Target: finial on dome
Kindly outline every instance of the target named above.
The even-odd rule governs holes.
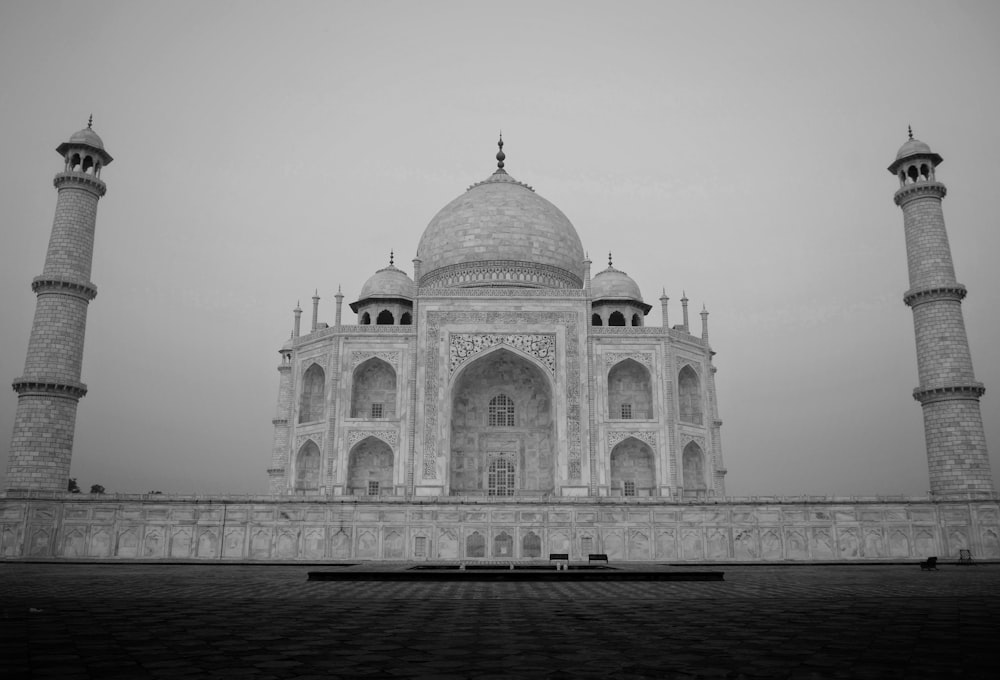
[[[609,250],[608,263],[610,269],[613,266],[612,261],[612,254]]]
[[[499,152],[495,155],[498,162],[498,169],[503,171],[504,165],[505,155],[503,149],[504,143],[502,137],[502,129],[500,132],[498,144]]]
[[[908,137],[911,141],[913,139],[913,135],[912,126],[910,125],[908,125]]]
[[[391,250],[390,251],[389,265],[392,266],[394,265],[394,252],[395,251]]]
[[[93,117],[92,112],[89,117],[88,122],[87,128],[90,129],[92,129],[92,125]]]

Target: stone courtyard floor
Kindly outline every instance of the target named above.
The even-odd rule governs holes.
[[[565,680],[573,678],[873,678],[995,678],[1000,664],[1000,564],[963,567],[945,564],[936,572],[923,572],[915,565],[761,566],[714,566],[726,574],[722,582],[413,583],[306,581],[307,572],[328,568],[314,565],[87,564],[0,562],[0,678],[429,678],[438,679],[539,678]]]

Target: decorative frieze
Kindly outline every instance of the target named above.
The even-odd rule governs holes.
[[[398,449],[399,433],[395,430],[358,430],[356,429],[347,431],[347,445],[348,451],[361,441],[369,437],[374,437],[379,439],[390,446],[394,452]]]
[[[605,362],[605,367],[610,367],[624,360],[631,359],[639,363],[652,370],[653,356],[651,352],[609,352],[604,354]]]
[[[382,360],[391,365],[398,371],[400,355],[399,351],[355,351],[351,353],[351,368],[353,369],[363,362],[374,357]]]
[[[631,437],[647,443],[655,452],[656,448],[656,433],[651,431],[630,431],[616,430],[607,432],[607,442],[609,450],[626,439]]]
[[[314,433],[296,435],[294,442],[294,452],[298,452],[305,443],[306,441],[311,440],[316,444],[322,454],[324,447],[325,432],[316,432]]]
[[[555,334],[449,334],[449,369],[452,374],[465,362],[486,350],[501,344],[512,347],[537,359],[548,369],[551,374],[555,374]]]

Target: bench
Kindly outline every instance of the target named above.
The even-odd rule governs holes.
[[[603,561],[606,564],[608,564],[608,556],[605,554],[588,554],[588,562],[590,563]]]
[[[927,560],[920,562],[920,566],[921,570],[937,570],[936,562],[938,557],[934,556],[932,557],[928,557]]]
[[[549,558],[550,562],[555,562],[556,570],[568,570],[569,562],[569,553],[550,553]]]

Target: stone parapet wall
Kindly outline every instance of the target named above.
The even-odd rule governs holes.
[[[0,554],[5,560],[39,558],[257,560],[545,559],[550,552],[569,553],[573,559],[585,559],[589,552],[606,552],[613,561],[833,561],[922,559],[928,556],[954,557],[964,548],[980,559],[1000,559],[1000,500],[871,499],[812,500],[796,498],[749,501],[728,499],[714,503],[673,503],[658,499],[582,499],[510,500],[446,498],[432,500],[347,498],[329,499],[270,497],[73,496],[35,493],[0,497]]]

